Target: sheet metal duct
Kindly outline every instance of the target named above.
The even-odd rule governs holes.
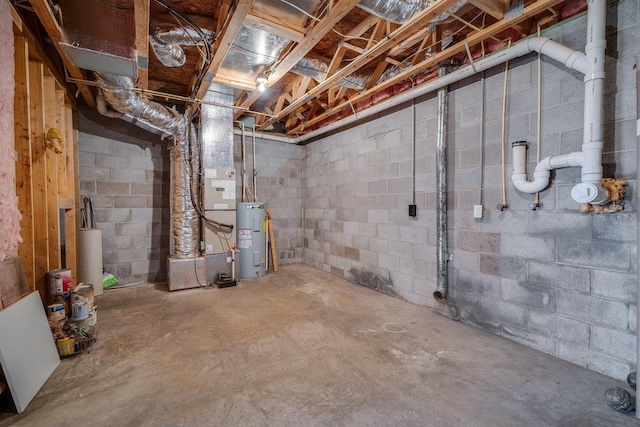
[[[149,38],[149,42],[156,56],[162,64],[168,67],[178,67],[184,65],[186,58],[184,51],[180,46],[192,46],[202,44],[206,42],[195,30],[188,28],[178,28],[162,30],[157,28]],[[211,33],[206,30],[203,30],[207,36],[211,37]]]
[[[255,76],[266,69],[274,63],[284,48],[289,44],[290,40],[280,36],[272,34],[262,30],[244,25],[235,40],[221,67],[225,75],[232,75],[234,74]]]
[[[201,119],[200,124],[201,128],[200,137],[201,137],[203,165],[204,169],[218,169],[224,168],[229,169],[234,169],[233,140],[233,109],[214,105],[210,105],[203,103],[201,107]],[[233,89],[222,85],[212,84],[205,95],[204,100],[219,105],[226,105],[233,106],[234,102]]]

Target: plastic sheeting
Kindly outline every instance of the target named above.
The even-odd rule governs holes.
[[[4,137],[0,141],[0,261],[15,256],[17,252],[18,245],[22,240],[20,236],[20,223],[21,215],[18,208],[18,199],[16,195],[15,174],[14,135],[14,124],[13,120],[14,110],[13,102],[14,96],[14,61],[5,59],[14,57],[14,43],[12,27],[12,19],[8,2],[1,2],[0,7],[0,51],[5,60],[0,62],[0,99],[5,100],[0,107],[0,131]]]
[[[177,28],[166,30],[156,29],[153,34],[149,37],[149,42],[156,56],[162,64],[168,67],[178,67],[184,65],[186,58],[184,51],[181,46],[191,46],[205,43],[206,41],[195,30],[186,28]],[[208,31],[203,30],[208,36],[212,35]]]

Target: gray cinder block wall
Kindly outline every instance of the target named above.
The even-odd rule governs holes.
[[[448,122],[449,246],[454,259],[449,263],[450,290],[447,305],[432,299],[436,279],[435,170],[436,99],[433,95],[416,100],[417,132],[416,160],[417,218],[412,220],[406,211],[411,200],[411,111],[408,107],[307,145],[304,162],[304,262],[361,284],[431,308],[443,314],[622,380],[635,367],[636,281],[636,200],[635,74],[632,66],[640,52],[640,2],[624,0],[610,4],[607,19],[605,176],[628,179],[625,211],[610,215],[582,214],[568,193],[581,176],[578,168],[559,170],[552,174],[552,185],[541,193],[542,208],[533,212],[528,206],[535,196],[517,192],[510,183],[512,141],[529,140],[530,172],[535,167],[537,92],[537,62],[535,54],[512,62],[509,80],[507,135],[507,210],[499,211],[495,206],[501,202],[501,124],[504,66],[486,72],[485,121],[480,123],[481,84],[479,75],[451,87]],[[582,77],[545,58],[543,62],[542,157],[581,149],[584,87]],[[586,16],[582,15],[544,34],[577,50],[585,48]],[[481,187],[484,219],[473,219],[473,205],[480,203]],[[483,124],[485,135],[484,146],[479,138]]]
[[[305,147],[266,140],[256,138],[256,163],[258,171],[257,180],[258,201],[267,203],[271,211],[279,264],[302,263],[303,246],[302,241],[303,202],[302,193],[302,166]],[[241,182],[242,164],[240,136],[235,137],[234,153],[238,187],[237,190],[238,200],[241,200]],[[246,151],[247,183],[249,191],[253,192],[252,181],[253,168],[252,139],[247,132],[246,139]],[[254,201],[250,194],[248,201]]]
[[[169,165],[165,142],[161,141],[159,136],[143,130],[123,121],[104,117],[93,111],[81,110],[78,115],[80,166],[80,198],[91,197],[98,226],[103,232],[103,260],[106,271],[115,275],[121,284],[140,282],[166,282],[166,258],[169,252]]]

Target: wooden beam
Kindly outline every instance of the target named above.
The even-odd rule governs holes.
[[[247,108],[247,109],[256,101],[263,94],[259,91],[257,90],[253,90],[250,95],[243,100],[238,106],[243,108]],[[236,120],[243,114],[244,110],[243,110],[238,109],[234,114],[234,120]]]
[[[279,23],[270,21],[261,17],[252,14],[248,14],[244,22],[244,25],[264,31],[268,33],[276,35],[292,41],[299,42],[304,38],[304,33],[299,30],[289,28]]]
[[[86,76],[84,72],[73,63],[67,56],[65,51],[61,49],[58,42],[62,34],[61,28],[55,18],[47,0],[29,0],[38,18],[43,25],[49,36],[52,40],[57,51],[69,73],[73,78],[81,80],[86,80]],[[90,108],[95,109],[96,107],[94,95],[89,86],[82,84],[78,84],[79,89]]]
[[[391,49],[400,42],[411,36],[422,28],[433,19],[453,6],[457,0],[441,0],[440,2],[433,4],[415,16],[370,49],[350,62],[344,67],[329,77],[322,83],[310,91],[305,98],[292,103],[286,108],[276,117],[268,120],[261,126],[261,130],[283,117],[291,113],[310,98],[316,96],[335,84],[341,79],[353,73],[384,53]]]
[[[224,72],[219,71],[213,79],[213,82],[219,83],[239,89],[252,92],[256,90],[256,84],[255,80],[247,80],[246,75],[237,73],[232,73],[228,74]],[[202,93],[204,97],[206,91]]]
[[[508,6],[508,2],[504,0],[469,0],[469,4],[470,3],[495,18],[499,20],[503,19],[504,17],[506,6]]]
[[[197,95],[198,98],[202,98],[210,85],[214,77],[216,76],[234,41],[241,30],[245,19],[254,3],[255,0],[238,0],[236,7],[232,15],[226,28],[223,29],[223,33],[216,43],[213,50],[215,52],[212,60],[205,75],[205,80],[201,86]]]
[[[369,81],[368,81],[366,89],[369,89],[375,86],[382,75],[386,69],[388,65],[384,60],[381,60],[376,67],[374,71],[370,77]]]
[[[46,149],[45,157],[47,166],[46,181],[48,226],[49,264],[49,269],[57,269],[61,267],[61,256],[60,249],[61,245],[60,232],[60,215],[58,201],[58,159],[60,155],[50,149]],[[60,125],[58,113],[58,105],[56,97],[55,80],[52,76],[45,76],[44,81],[45,135],[50,128],[60,129]]]
[[[315,46],[350,10],[356,6],[359,0],[339,0],[331,9],[327,15],[321,19],[297,46],[286,56],[269,77],[268,85],[273,85],[296,65],[306,54],[312,50]]]
[[[73,156],[72,163],[73,166],[70,171],[73,176],[71,179],[74,190],[74,210],[65,212],[65,222],[67,231],[66,242],[67,253],[66,256],[66,268],[72,269],[72,279],[73,283],[77,283],[77,276],[78,272],[77,263],[77,232],[80,222],[80,202],[79,179],[79,149],[77,128],[74,124],[74,113],[69,102],[65,106],[67,129],[69,136],[69,150]]]
[[[47,0],[30,0],[31,5],[48,35],[53,38],[59,39],[62,35],[62,30],[60,25],[55,17],[56,10],[52,8]]]
[[[41,62],[29,61],[30,110],[30,118],[32,153],[32,179],[34,236],[35,286],[43,300],[45,296],[45,277],[49,269],[48,238],[47,191],[47,163],[44,142],[45,127],[44,96],[44,70]]]
[[[148,89],[148,75],[149,53],[149,44],[148,40],[149,34],[149,16],[150,0],[134,0],[135,41],[136,48],[137,62],[138,86],[142,89]]]
[[[14,77],[15,84],[14,103],[14,120],[15,150],[18,156],[16,164],[16,193],[18,197],[18,206],[22,216],[20,223],[20,234],[23,240],[19,245],[18,250],[24,269],[27,282],[30,292],[35,290],[34,234],[33,213],[32,175],[31,164],[32,160],[31,143],[29,72],[28,43],[27,39],[21,36],[15,36],[14,41],[15,50],[14,55],[15,68]]]
[[[441,62],[461,52],[465,51],[465,41],[462,41],[441,51],[374,87],[358,94],[352,97],[332,110],[308,120],[306,126],[315,124],[345,107],[350,103],[354,103],[371,95],[374,93],[392,86],[436,65]],[[481,31],[470,33],[466,39],[470,47],[473,46],[484,40],[489,38],[522,21],[562,2],[564,0],[539,0],[538,2],[533,3],[526,7],[522,15],[507,22],[503,20],[497,22]],[[265,124],[270,123],[267,120]]]

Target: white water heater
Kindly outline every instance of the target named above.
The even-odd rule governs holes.
[[[240,202],[236,204],[237,212],[237,244],[239,252],[238,263],[239,261],[239,278],[244,279],[261,277],[266,275],[266,236],[267,232],[266,219],[266,204],[255,202]]]

